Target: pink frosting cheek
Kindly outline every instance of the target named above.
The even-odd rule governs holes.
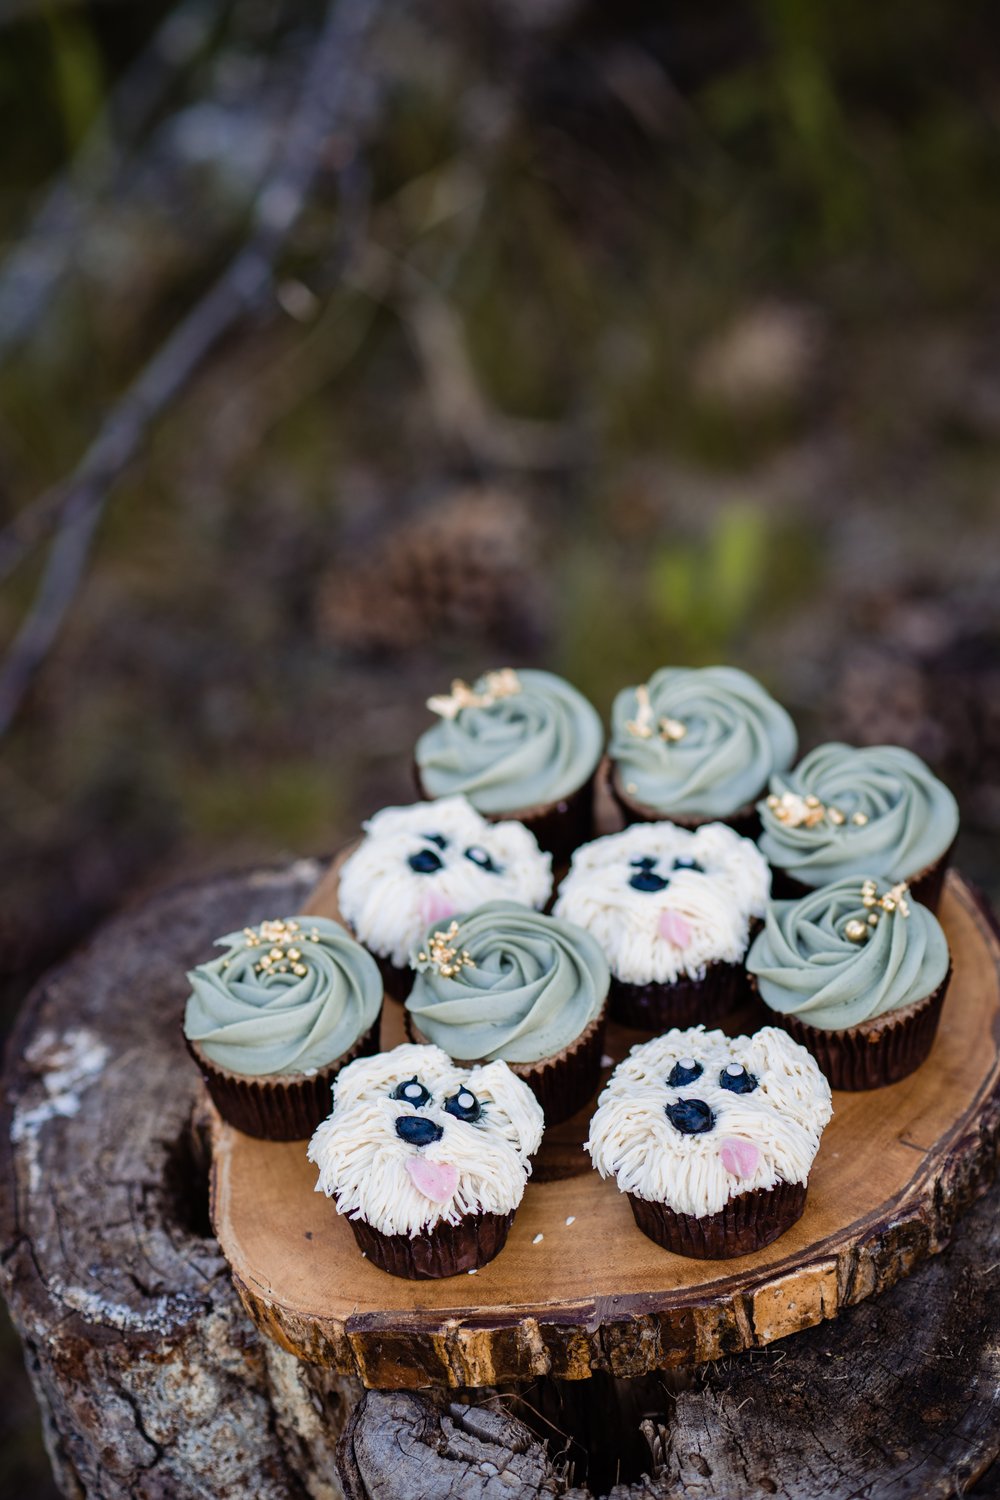
[[[448,1200],[454,1193],[458,1180],[458,1170],[454,1164],[428,1161],[423,1156],[415,1156],[406,1160],[405,1165],[407,1172],[418,1191],[433,1202],[442,1203]]]
[[[720,1160],[726,1171],[741,1180],[753,1176],[759,1164],[761,1157],[760,1149],[751,1142],[738,1138],[728,1138],[721,1143]]]
[[[447,899],[438,893],[431,891],[422,898],[420,909],[421,919],[426,926],[449,919],[455,915],[455,908]]]
[[[692,934],[690,925],[684,917],[675,911],[667,910],[661,914],[658,925],[659,935],[678,948],[686,947],[690,942]]]

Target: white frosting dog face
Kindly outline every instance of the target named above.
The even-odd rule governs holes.
[[[455,1225],[465,1214],[509,1213],[519,1205],[531,1167],[529,1159],[541,1143],[544,1115],[531,1090],[501,1060],[472,1069],[457,1067],[439,1047],[404,1043],[391,1051],[350,1063],[335,1078],[333,1113],[315,1130],[307,1154],[320,1170],[316,1190],[335,1198],[338,1213],[361,1219],[382,1233],[415,1236],[444,1221]]]
[[[551,893],[551,855],[540,850],[531,832],[512,820],[489,824],[463,796],[457,796],[401,807],[384,809],[364,824],[366,837],[342,867],[339,889],[339,908],[357,936],[370,950],[403,968],[429,927],[493,900],[509,900],[540,909]]]
[[[672,983],[683,975],[701,979],[710,961],[740,962],[747,950],[750,919],[763,916],[770,889],[770,869],[754,843],[719,822],[690,831],[666,822],[636,824],[623,832],[594,840],[575,851],[553,913],[586,929],[600,942],[615,977],[628,983]]]
[[[766,1027],[749,1037],[727,1038],[722,1031],[678,1028],[635,1048],[615,1070],[599,1100],[586,1146],[601,1176],[614,1176],[620,1190],[699,1218],[720,1211],[732,1196],[779,1183],[804,1183],[832,1111],[830,1087],[811,1054],[778,1028]]]

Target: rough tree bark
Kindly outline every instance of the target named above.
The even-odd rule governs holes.
[[[342,1492],[334,1448],[353,1409],[342,1452],[344,1490],[356,1500],[460,1495],[488,1500],[608,1493],[620,1477],[619,1496],[896,1496],[1000,1493],[982,1474],[999,1452],[1000,1224],[995,1191],[966,1217],[953,1245],[893,1290],[791,1340],[696,1371],[634,1381],[537,1382],[521,1393],[443,1393],[435,1399],[400,1393],[363,1393],[357,1384],[296,1361],[258,1335],[238,1302],[207,1222],[207,1171],[196,1113],[201,1088],[179,1037],[187,966],[206,955],[217,933],[300,906],[317,879],[317,866],[304,860],[285,870],[256,872],[164,894],[107,924],[90,945],[45,979],[29,999],[11,1043],[4,1088],[0,1212],[0,1280],[24,1344],[59,1483],[69,1496],[202,1497],[338,1497]]]

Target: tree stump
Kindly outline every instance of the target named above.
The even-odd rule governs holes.
[[[0,1274],[42,1411],[57,1478],[66,1495],[110,1497],[350,1497],[354,1500],[462,1495],[463,1500],[527,1500],[527,1496],[756,1496],[997,1494],[1000,1484],[979,1478],[1000,1453],[1000,1424],[994,1399],[1000,1377],[1000,1199],[995,1191],[961,1220],[953,1245],[884,1295],[768,1349],[641,1380],[538,1381],[514,1391],[366,1393],[351,1379],[299,1362],[258,1333],[242,1309],[209,1228],[201,1087],[179,1037],[187,966],[205,956],[216,934],[302,905],[318,877],[315,865],[303,861],[279,871],[260,871],[169,892],[114,920],[31,994],[12,1039],[5,1077]]]

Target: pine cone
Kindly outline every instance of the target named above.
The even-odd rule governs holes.
[[[365,560],[336,567],[322,578],[316,611],[319,633],[340,646],[364,652],[403,652],[427,645],[436,638],[455,635],[515,651],[536,648],[543,634],[542,585],[535,566],[536,537],[524,502],[500,490],[459,492],[399,527]]]

